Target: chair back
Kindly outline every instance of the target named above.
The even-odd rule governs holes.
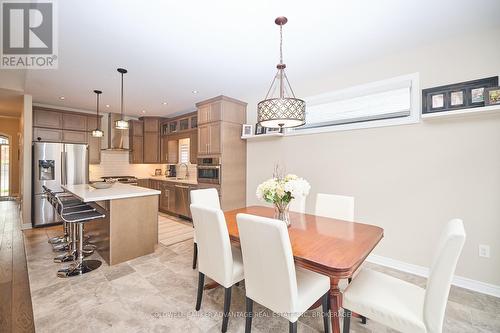
[[[226,288],[232,285],[233,260],[230,241],[224,215],[222,210],[200,205],[192,204],[190,206],[195,230],[197,245],[199,249],[198,256],[198,270]]]
[[[424,321],[429,332],[437,333],[442,331],[445,312],[449,291],[458,260],[465,242],[466,236],[462,220],[458,219],[454,219],[449,221],[441,235],[432,265],[430,269],[430,274],[427,283],[424,305]]]
[[[215,188],[204,189],[194,190],[190,191],[191,204],[209,207],[216,209],[221,209],[220,204],[218,192]]]
[[[330,194],[318,193],[316,197],[315,215],[320,216],[337,219],[348,221],[354,221],[354,197],[348,196]]]
[[[296,275],[291,245],[286,225],[281,221],[248,214],[237,214],[237,220],[245,274],[245,284],[246,296],[277,313],[281,313],[285,318],[287,313],[292,313],[296,307],[298,297]]]
[[[292,199],[290,203],[289,210],[293,212],[304,213],[305,213],[306,200],[306,196],[299,196],[297,197]]]

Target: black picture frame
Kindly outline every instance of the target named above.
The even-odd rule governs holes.
[[[491,87],[486,89],[485,90],[484,94],[485,98],[485,104],[488,105],[500,105],[500,98],[497,97],[500,96],[500,87]],[[497,99],[493,100],[492,99],[490,95],[490,92],[495,92]]]
[[[489,88],[498,86],[498,76],[485,78],[453,84],[430,88],[422,90],[422,114],[440,112],[485,106],[485,91]],[[457,103],[457,99],[460,94],[462,95],[462,103]],[[480,97],[482,91],[482,100]],[[442,104],[441,101],[441,97],[442,95]]]
[[[255,135],[259,135],[267,133],[266,132],[266,128],[262,126],[258,123],[255,126]]]

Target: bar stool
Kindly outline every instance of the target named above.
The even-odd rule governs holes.
[[[105,217],[105,215],[95,210],[93,211],[80,212],[69,214],[60,214],[61,218],[71,227],[73,239],[71,248],[74,249],[75,262],[68,267],[63,269],[60,269],[57,274],[58,277],[68,277],[81,275],[94,270],[101,266],[102,262],[98,260],[84,260],[84,234],[83,227],[84,223]],[[63,203],[58,196],[56,196],[61,212],[63,212],[65,208]]]

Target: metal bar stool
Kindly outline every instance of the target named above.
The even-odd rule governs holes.
[[[84,242],[83,227],[84,223],[105,217],[105,215],[95,210],[93,211],[80,212],[71,214],[61,214],[62,219],[71,226],[77,245],[75,249],[75,262],[68,267],[63,269],[60,269],[57,274],[58,277],[68,277],[81,275],[97,269],[103,263],[98,260],[84,260]],[[62,213],[65,208],[63,203],[58,196],[55,196],[59,204],[60,210]]]

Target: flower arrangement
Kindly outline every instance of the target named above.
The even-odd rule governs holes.
[[[256,194],[258,199],[275,205],[277,211],[276,218],[280,219],[289,224],[288,211],[289,205],[292,199],[308,195],[311,187],[309,183],[304,179],[292,174],[288,174],[285,176],[281,176],[276,171],[274,177],[263,182],[257,187]]]

